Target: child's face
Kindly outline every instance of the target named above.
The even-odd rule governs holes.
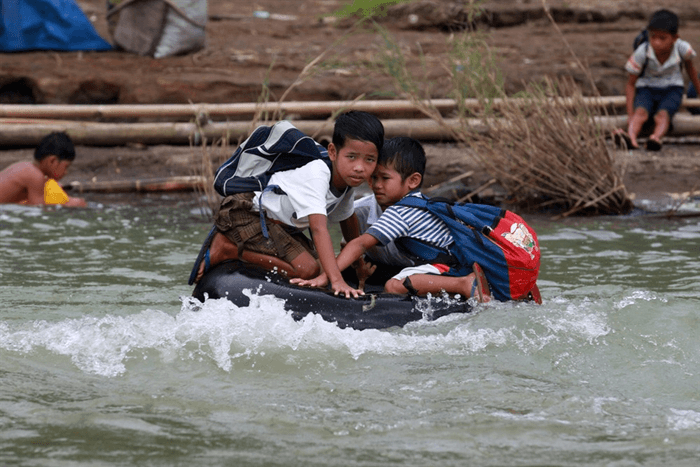
[[[66,174],[68,169],[73,161],[67,160],[62,160],[54,155],[50,155],[42,160],[40,164],[40,168],[46,176],[55,180],[61,180]]]
[[[333,162],[333,171],[332,182],[335,188],[342,190],[349,186],[356,187],[368,180],[375,169],[378,157],[378,152],[376,146],[372,143],[355,140],[351,139],[347,139],[343,147],[339,150],[331,143],[328,148],[329,157]]]
[[[414,189],[411,183],[410,177],[405,180],[402,180],[401,174],[392,167],[383,166],[378,164],[370,180],[370,186],[378,203],[383,209],[396,203]]]
[[[669,53],[678,37],[678,35],[666,31],[650,29],[649,32],[649,42],[653,49],[656,55],[665,55]]]

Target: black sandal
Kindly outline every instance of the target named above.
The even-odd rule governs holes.
[[[613,138],[614,143],[617,148],[622,149],[626,149],[633,150],[638,148],[637,146],[633,146],[630,136],[624,131],[614,133]]]
[[[662,148],[662,144],[659,140],[649,138],[646,142],[646,150],[649,151],[660,151]]]

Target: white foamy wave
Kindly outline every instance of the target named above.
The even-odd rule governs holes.
[[[570,339],[579,338],[591,342],[610,333],[610,328],[607,322],[607,313],[597,309],[599,305],[586,299],[582,302],[571,302],[562,300],[557,304],[565,306],[561,309],[544,313],[534,318],[534,320],[545,327],[549,332],[543,334],[541,341],[543,342],[560,337]]]
[[[663,303],[667,303],[668,300],[664,298],[660,298],[656,293],[650,291],[638,290],[626,296],[619,301],[614,305],[616,309],[621,309],[635,304],[639,301],[645,301],[650,302],[655,300],[659,300]]]
[[[138,314],[124,317],[109,315],[101,318],[89,317],[61,321],[54,323],[43,321],[36,321],[18,329],[12,329],[5,323],[0,328],[0,346],[4,349],[21,353],[29,353],[42,348],[59,355],[69,356],[72,362],[79,368],[85,372],[107,376],[117,376],[125,371],[124,361],[128,358],[128,354],[138,349],[161,347],[168,339],[168,332],[162,332],[172,327],[174,319],[165,313],[153,310],[147,310]]]
[[[352,329],[343,329],[313,313],[296,322],[284,308],[284,300],[272,296],[243,291],[250,299],[250,306],[239,307],[225,299],[207,300],[203,303],[191,298],[184,299],[180,311],[174,315],[151,309],[127,316],[88,317],[55,322],[37,321],[15,327],[0,322],[0,349],[27,354],[45,350],[57,355],[69,357],[72,363],[84,372],[111,377],[126,373],[129,361],[149,359],[155,352],[166,365],[178,359],[186,361],[209,361],[226,372],[232,371],[237,361],[255,365],[256,357],[286,362],[299,356],[313,365],[326,360],[330,354],[358,359],[364,355],[436,355],[462,356],[486,352],[490,349],[515,347],[526,353],[575,334],[590,340],[609,332],[603,319],[592,313],[581,313],[581,309],[570,304],[564,312],[521,304],[490,303],[481,313],[451,315],[435,322],[423,321],[412,323],[402,329],[357,331]]]
[[[678,431],[683,430],[697,430],[700,426],[700,413],[692,410],[685,410],[671,409],[672,414],[668,418],[668,424],[670,429]]]

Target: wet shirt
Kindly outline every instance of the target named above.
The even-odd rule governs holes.
[[[639,76],[636,83],[636,87],[642,87],[665,88],[673,86],[684,86],[681,63],[687,60],[694,58],[697,54],[689,43],[678,38],[674,44],[673,48],[669,57],[663,64],[660,64],[654,52],[653,47],[647,42],[640,45],[629,58],[624,69],[630,74]],[[639,77],[643,68],[644,70],[643,74]],[[643,66],[646,62],[646,68]]]
[[[415,262],[399,250],[394,242],[390,242],[382,246],[375,246],[367,250],[366,254],[369,259],[373,261],[395,266],[403,266],[401,267],[413,266]],[[354,208],[360,228],[360,233],[365,233],[369,228],[373,224],[381,217],[382,211],[373,194],[354,201]]]
[[[412,207],[394,205],[387,208],[376,222],[372,224],[366,232],[376,238],[381,245],[385,245],[390,242],[402,237],[408,237],[427,242],[440,248],[447,249],[454,241],[447,225],[430,212]],[[406,196],[424,197],[419,191],[413,191]]]
[[[274,173],[270,179],[268,186],[277,184],[286,194],[278,194],[271,191],[264,192],[262,205],[269,218],[282,222],[288,225],[303,229],[309,226],[308,218],[309,214],[321,214],[327,216],[330,222],[338,222],[348,218],[354,213],[353,206],[354,190],[348,187],[344,192],[337,192],[331,185],[331,173],[327,164],[321,160],[316,160],[296,169]],[[253,202],[255,211],[258,209],[261,192],[256,192]]]

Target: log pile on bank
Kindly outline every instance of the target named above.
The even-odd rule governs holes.
[[[489,112],[484,112],[484,102],[469,98],[459,105],[452,99],[425,101],[354,101],[247,104],[136,105],[0,105],[0,145],[32,147],[51,131],[66,131],[77,145],[119,146],[130,144],[179,144],[202,147],[203,159],[209,158],[207,144],[217,144],[228,153],[259,125],[285,118],[292,120],[299,129],[323,143],[331,141],[334,115],[348,109],[364,110],[378,115],[383,121],[387,138],[402,135],[425,141],[464,142],[476,154],[480,164],[492,177],[486,184],[459,196],[460,201],[473,201],[480,191],[497,184],[504,188],[507,199],[526,208],[542,209],[550,206],[563,215],[585,212],[607,214],[622,213],[630,210],[631,202],[616,170],[614,159],[606,148],[605,137],[618,128],[626,128],[625,97],[567,97],[551,98],[542,95],[535,99],[495,99],[489,102]],[[126,180],[115,182],[88,183],[67,187],[76,191],[100,191],[104,192],[196,190],[206,192],[208,175],[203,170],[200,175],[183,179]],[[700,117],[680,112],[675,116],[671,136],[700,135]],[[700,99],[685,99],[683,107],[700,107]],[[557,136],[557,131],[573,133]],[[468,173],[455,178],[468,179]]]
[[[423,141],[454,141],[452,128],[465,124],[483,132],[483,122],[477,118],[464,121],[450,116],[456,113],[457,103],[451,99],[437,99],[427,103],[444,116],[443,122],[439,123],[423,115],[415,103],[408,101],[354,101],[229,104],[113,105],[0,105],[0,145],[33,147],[47,134],[53,131],[66,131],[78,145],[171,144],[197,144],[204,136],[209,140],[227,138],[229,143],[235,144],[249,134],[264,115],[274,115],[293,120],[299,129],[322,140],[332,137],[332,116],[343,109],[365,110],[382,118],[388,137],[407,135]],[[618,114],[595,117],[605,131],[625,127],[627,118],[624,114],[624,96],[584,98],[587,105],[612,109]],[[700,116],[679,113],[675,116],[671,136],[700,135]],[[465,101],[465,108],[478,111],[484,104],[475,99]],[[700,107],[700,99],[684,99],[684,107]],[[496,98],[491,104],[496,111],[507,103]],[[574,105],[573,101],[562,98],[561,105]],[[510,99],[511,104],[518,100]]]

